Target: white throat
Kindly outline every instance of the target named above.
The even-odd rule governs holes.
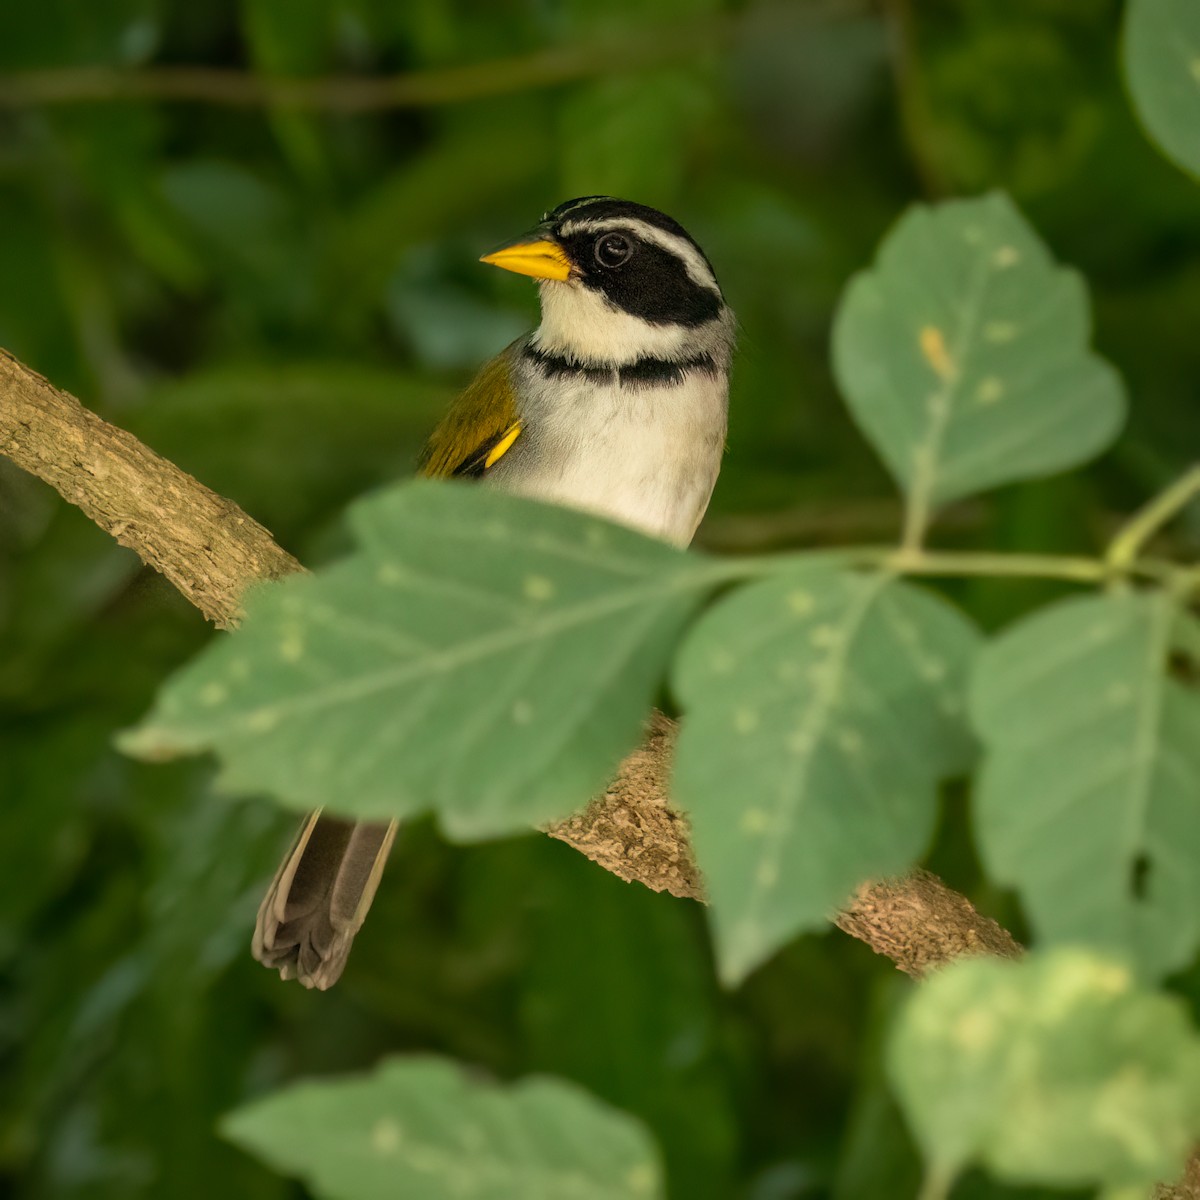
[[[617,366],[648,357],[677,361],[689,356],[695,350],[695,331],[680,325],[654,325],[639,317],[623,312],[599,293],[576,282],[547,281],[540,284],[541,324],[533,336],[533,344],[550,354],[560,355],[581,363]]]

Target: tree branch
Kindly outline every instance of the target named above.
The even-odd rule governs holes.
[[[275,543],[269,532],[232,502],[214,493],[126,432],[106,422],[0,348],[0,453],[44,480],[124,546],[134,550],[145,563],[164,575],[207,619],[224,628],[235,624],[240,614],[240,597],[250,583],[277,578],[302,569],[298,561]]]

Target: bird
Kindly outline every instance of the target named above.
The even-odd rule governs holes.
[[[640,203],[600,195],[575,198],[546,213],[533,230],[482,256],[481,261],[537,281],[541,323],[486,363],[436,426],[418,462],[418,472],[427,477],[464,479],[607,518],[681,547],[690,543],[710,500],[724,452],[735,323],[709,260],[696,241],[670,216]],[[358,822],[318,810],[308,816],[274,878],[258,912],[252,948],[255,959],[308,987],[324,990],[337,981],[375,894],[396,833],[397,822]]]

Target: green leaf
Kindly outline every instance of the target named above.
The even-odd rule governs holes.
[[[436,806],[449,833],[466,839],[516,830],[578,808],[605,784],[622,756],[635,744],[679,630],[713,579],[713,569],[697,557],[599,519],[480,487],[419,480],[384,492],[352,508],[350,522],[361,551],[325,572],[281,581],[252,595],[243,629],[223,637],[167,683],[147,721],[124,740],[126,749],[149,756],[214,749],[222,761],[224,786],[239,790],[266,790],[298,808],[328,803],[339,811],[363,817],[403,816]]]
[[[834,372],[856,420],[908,495],[910,532],[920,535],[936,507],[1003,483],[1048,474],[1088,460],[1110,442],[1121,427],[1125,406],[1121,382],[1111,367],[1088,350],[1089,316],[1085,287],[1077,273],[1056,267],[1040,240],[1005,195],[995,193],[982,198],[911,209],[882,242],[875,267],[851,279],[836,316],[833,339]]]
[[[1081,597],[1061,602],[1018,623],[983,650],[972,686],[972,714],[987,751],[977,790],[976,819],[981,854],[995,880],[1018,888],[1038,936],[1056,942],[1085,942],[1121,953],[1152,978],[1188,962],[1200,939],[1200,693],[1170,673],[1173,656],[1196,658],[1197,622],[1160,593]]]
[[[675,686],[686,713],[674,767],[674,793],[691,814],[694,843],[710,894],[722,975],[730,982],[739,980],[799,931],[820,926],[863,880],[906,870],[927,843],[934,825],[938,780],[966,765],[973,749],[965,725],[965,681],[978,637],[962,615],[930,594],[889,577],[818,567],[741,589],[709,611],[692,630],[677,660]]]
[[[1079,950],[1062,949],[1011,961],[978,957],[950,964],[920,985],[893,1032],[887,1056],[890,1077],[934,1178],[947,1181],[973,1162],[1007,1180],[1070,1186],[1132,1187],[1176,1176],[1200,1130],[1200,1043],[1177,999],[1136,989],[1126,968]]]
[[[1176,164],[1200,176],[1200,6],[1193,0],[1129,0],[1124,31],[1124,56],[1126,73],[1135,108],[1151,137]]]
[[[643,1128],[629,1116],[607,1108],[574,1086],[558,1080],[533,1078],[505,1087],[474,1078],[454,1063],[430,1057],[387,1061],[367,1077],[303,1083],[239,1109],[223,1120],[224,1135],[281,1171],[300,1175],[321,1200],[455,1200],[468,1195],[478,1200],[528,1200],[534,1196],[581,1200],[629,1200],[662,1197],[661,1171],[653,1145]]]

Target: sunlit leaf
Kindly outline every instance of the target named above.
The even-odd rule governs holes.
[[[1112,368],[1088,350],[1089,318],[1085,287],[1075,272],[1056,267],[1039,238],[1005,196],[995,195],[910,210],[883,241],[875,266],[850,281],[835,321],[833,346],[836,377],[854,416],[905,491],[922,529],[931,511],[944,503],[1011,481],[1048,474],[1087,460],[1112,441],[1124,417],[1122,384]]]
[[[1073,598],[1026,618],[987,647],[980,657],[972,689],[972,713],[987,750],[976,794],[976,818],[981,855],[997,881],[1017,887],[1039,936],[1052,941],[1089,943],[1121,953],[1153,977],[1186,963],[1200,941],[1200,691],[1170,670],[1176,654],[1196,659],[1197,622],[1158,593]]]
[[[744,588],[714,607],[693,628],[677,660],[675,686],[686,713],[675,762],[673,793],[691,814],[694,841],[711,900],[722,974],[736,982],[798,932],[820,926],[860,881],[905,870],[928,842],[935,817],[938,780],[967,764],[972,746],[965,725],[965,677],[977,641],[974,629],[959,613],[930,594],[886,576],[816,568]]]
[[[1194,174],[1200,175],[1200,6],[1193,0],[1128,0],[1124,36],[1125,67],[1134,105],[1151,136],[1171,159]]]
[[[589,800],[636,741],[679,630],[713,578],[706,562],[622,527],[485,488],[419,481],[380,494],[352,509],[350,522],[361,550],[326,572],[282,581],[252,596],[244,629],[221,638],[165,686],[151,715],[127,740],[127,748],[150,756],[215,749],[227,788],[267,791],[298,808],[321,804],[358,816],[401,816],[436,806],[454,836],[487,836],[566,813]]]
[[[479,1200],[528,1200],[533,1197],[579,1200],[652,1200],[663,1195],[658,1155],[643,1128],[630,1117],[607,1108],[574,1086],[558,1080],[532,1078],[507,1087],[473,1078],[451,1062],[429,1058],[387,1061],[367,1077],[300,1084],[246,1106],[224,1119],[223,1133],[281,1171],[301,1176],[321,1200],[455,1200],[468,1195]]]
[[[888,1054],[889,1074],[933,1177],[946,1182],[973,1162],[1008,1180],[1071,1186],[1133,1187],[1175,1177],[1200,1130],[1200,1044],[1179,1000],[1137,989],[1125,967],[1081,951],[1063,949],[1012,961],[989,958],[964,959],[944,968],[920,985],[894,1030]]]

